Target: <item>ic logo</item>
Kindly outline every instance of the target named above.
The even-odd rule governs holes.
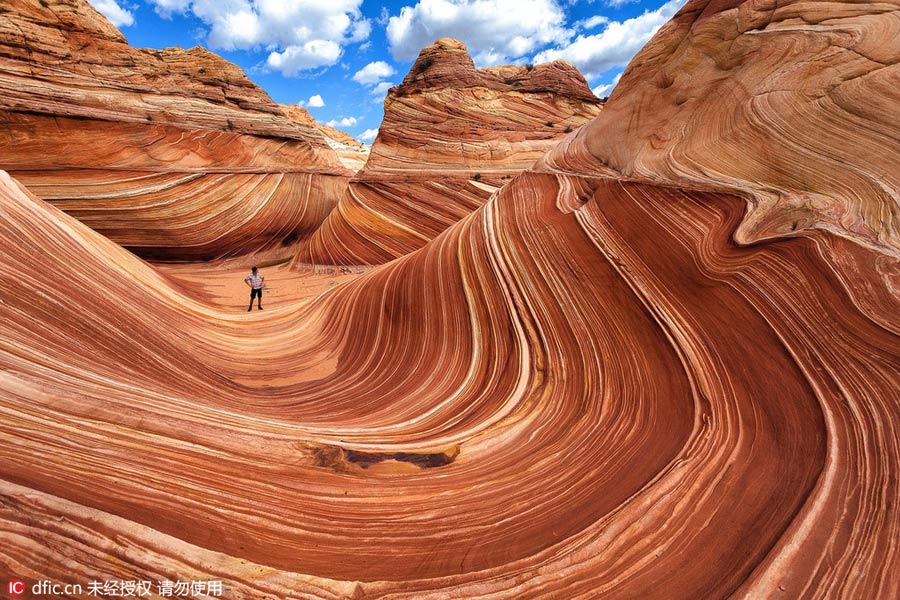
[[[23,581],[16,579],[8,582],[8,591],[10,595],[15,596],[19,596],[23,594],[25,590],[25,585]]]

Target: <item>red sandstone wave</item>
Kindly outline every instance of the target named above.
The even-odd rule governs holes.
[[[356,173],[363,168],[367,160],[369,152],[369,147],[355,139],[347,133],[327,125],[316,122],[306,109],[297,105],[278,105],[287,117],[296,122],[313,127],[320,131],[328,144],[336,153],[342,165]]]
[[[120,578],[219,579],[234,597],[335,598],[892,598],[900,587],[900,519],[891,507],[899,494],[900,271],[886,219],[871,236],[856,215],[890,215],[900,138],[887,114],[872,116],[869,105],[897,111],[896,69],[886,65],[853,83],[868,104],[840,112],[828,102],[799,92],[805,80],[782,78],[798,137],[742,146],[746,162],[724,163],[734,140],[751,140],[760,122],[738,118],[768,94],[765,63],[783,49],[797,67],[827,56],[836,81],[864,59],[826,44],[853,34],[880,38],[883,53],[900,51],[896,14],[881,4],[711,3],[690,2],[637,58],[598,119],[422,248],[305,302],[247,315],[209,304],[103,237],[0,177],[0,295],[5,317],[0,324],[0,536],[0,576],[28,565],[30,577],[69,580]],[[669,149],[648,130],[618,131],[618,118],[678,107],[671,96],[644,90],[673,60],[702,89],[727,65],[747,65],[741,93],[696,100],[695,113],[736,115],[730,130],[677,130]],[[789,223],[798,197],[815,192],[824,198],[804,205],[811,222],[748,239],[759,218],[761,194],[791,169],[823,181],[794,176],[765,215]],[[832,144],[833,127],[843,119],[858,123],[887,157],[862,164],[875,150]]]
[[[336,204],[350,175],[316,128],[291,121],[238,67],[203,49],[140,50],[129,46],[122,35],[83,0],[53,1],[17,0],[0,9],[0,168],[10,171],[43,199],[54,203],[121,244],[147,257],[181,260],[204,259],[263,252],[275,257],[292,255],[294,242],[311,233]]]
[[[340,202],[319,230],[302,245],[295,260],[296,264],[362,265],[381,264],[422,247],[439,233],[485,203],[491,194],[532,164],[559,141],[599,113],[602,106],[576,68],[563,62],[521,67],[507,66],[477,70],[464,45],[456,40],[444,38],[423,50],[400,86],[390,89],[385,102],[385,116],[364,169],[356,175]]]

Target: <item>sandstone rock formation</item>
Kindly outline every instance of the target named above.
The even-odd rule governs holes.
[[[628,102],[609,103],[615,110],[592,123],[583,140],[587,150],[600,162],[629,179],[727,191],[748,198],[750,212],[736,235],[742,244],[785,235],[799,235],[809,228],[824,229],[896,255],[900,250],[900,202],[895,191],[900,187],[900,173],[894,152],[897,138],[896,97],[890,89],[898,83],[896,33],[900,27],[895,3],[870,3],[740,2],[733,0],[708,7],[691,3],[632,62],[609,99],[624,97]],[[713,39],[726,30],[730,44]]]
[[[286,116],[296,122],[316,128],[321,132],[329,146],[336,152],[342,164],[349,169],[356,172],[362,169],[365,164],[369,154],[369,146],[357,140],[347,133],[325,124],[318,123],[305,108],[297,105],[279,105]]]
[[[900,437],[900,270],[890,220],[900,193],[895,177],[900,153],[899,12],[887,4],[693,0],[638,54],[601,116],[424,247],[305,302],[247,316],[212,304],[0,175],[0,490],[0,575],[64,581],[120,579],[219,580],[234,598],[659,598],[669,600],[707,598],[893,598],[900,587]],[[668,110],[674,129],[642,125]],[[674,73],[697,95],[667,83]],[[798,205],[810,216],[793,226]],[[688,102],[698,122],[679,114]]]
[[[11,0],[0,7],[0,167],[9,171],[36,193],[119,243],[147,257],[178,259],[211,258],[264,250],[284,254],[295,241],[315,229],[337,202],[349,176],[316,128],[294,122],[236,66],[203,49],[142,50],[130,47],[122,35],[84,0]]]
[[[452,224],[482,205],[494,191],[530,165],[561,139],[598,114],[602,106],[576,68],[563,61],[533,66],[508,66],[477,70],[463,43],[445,38],[424,49],[400,86],[391,89],[385,101],[385,116],[365,168],[357,174],[335,211],[301,249],[295,262],[334,265],[379,264],[418,249]]]

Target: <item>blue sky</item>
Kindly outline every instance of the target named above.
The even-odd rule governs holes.
[[[606,96],[627,62],[666,21],[684,4],[683,0],[89,0],[117,26],[134,46],[151,48],[204,46],[237,64],[278,103],[304,105],[318,121],[335,126],[371,143],[383,115],[383,98],[388,88],[401,82],[421,48],[445,35],[464,41],[478,66],[548,62],[555,59],[569,60],[583,72],[597,95]]]

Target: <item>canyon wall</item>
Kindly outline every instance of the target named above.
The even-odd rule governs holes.
[[[356,173],[363,168],[369,155],[369,147],[345,132],[325,124],[318,123],[305,108],[297,105],[279,105],[286,116],[296,122],[313,127],[319,130],[328,144],[337,154],[339,159],[344,166]]]
[[[531,165],[550,148],[601,111],[602,106],[576,68],[564,62],[523,66],[510,66],[476,69],[464,45],[447,37],[422,50],[402,84],[390,90],[385,101],[385,116],[365,167],[358,173],[333,213],[300,250],[295,263],[343,265],[380,264],[418,249],[451,225],[481,206],[491,194]]]
[[[893,598],[900,587],[900,476],[900,271],[894,234],[900,151],[900,14],[897,3],[691,0],[633,61],[601,115],[422,247],[306,301],[247,315],[212,305],[0,174],[0,411],[0,575],[67,581],[120,579],[217,580],[235,598],[664,598]]]
[[[174,260],[207,259],[261,252],[276,256],[289,255],[295,242],[314,231],[337,202],[350,175],[316,128],[294,122],[236,66],[201,48],[153,50],[133,48],[109,22],[84,0],[13,0],[0,7],[0,167],[12,173],[34,193],[143,257]]]

